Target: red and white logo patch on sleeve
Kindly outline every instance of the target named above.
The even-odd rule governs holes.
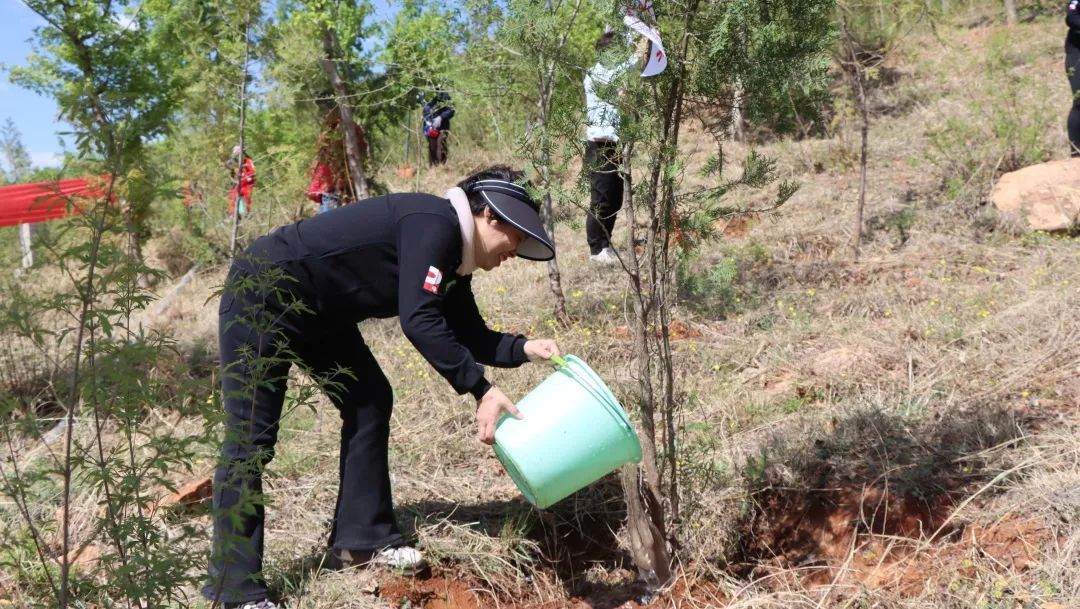
[[[429,268],[423,285],[423,289],[433,294],[437,294],[443,277],[442,272],[434,266],[429,266]]]

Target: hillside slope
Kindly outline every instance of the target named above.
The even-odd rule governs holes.
[[[679,300],[676,352],[683,439],[679,579],[657,607],[960,607],[1080,607],[1080,278],[1080,240],[1032,233],[1000,220],[984,199],[993,178],[1004,170],[1067,155],[1064,127],[1070,92],[1061,67],[1063,28],[1056,20],[1007,27],[946,28],[910,38],[888,65],[888,79],[874,96],[865,245],[858,261],[848,251],[858,177],[858,133],[838,105],[833,136],[759,144],[801,188],[778,212],[734,219],[688,268],[702,289]],[[454,396],[388,320],[360,327],[395,388],[390,462],[399,514],[435,562],[431,575],[418,581],[359,570],[314,576],[310,560],[321,551],[335,498],[339,417],[326,401],[287,414],[269,476],[268,575],[291,607],[634,607],[643,599],[626,552],[617,482],[608,479],[541,513],[525,504],[491,452],[474,439],[472,398]],[[574,324],[561,328],[551,317],[545,267],[520,260],[477,278],[478,301],[489,323],[496,328],[552,338],[596,368],[628,407],[633,404],[629,309],[622,272],[589,264],[581,226],[567,223],[556,232],[563,283]],[[141,321],[176,336],[188,354],[216,349],[216,299],[225,269],[206,269],[170,296],[167,307],[151,306]],[[449,166],[421,174],[421,190],[440,193],[485,158],[452,158]],[[549,372],[542,365],[490,373],[510,397],[523,396]],[[683,137],[689,187],[712,146],[706,135],[691,127]],[[200,427],[201,420],[169,421],[178,436]],[[727,142],[727,158],[741,159],[749,145]],[[763,193],[735,193],[732,204],[753,204]],[[390,177],[391,190],[410,190],[416,182]],[[625,218],[620,218],[615,241],[626,249]],[[195,476],[208,473],[214,457],[207,452]],[[19,579],[0,582],[18,600]]]

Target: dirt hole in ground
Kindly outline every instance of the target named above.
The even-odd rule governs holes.
[[[855,487],[833,479],[827,487],[811,490],[770,488],[757,495],[755,512],[743,532],[743,544],[739,558],[730,568],[739,577],[756,580],[775,575],[778,582],[794,577],[807,586],[856,583],[873,588],[885,587],[913,596],[929,587],[948,583],[935,581],[940,577],[964,572],[967,557],[984,556],[1004,568],[1024,570],[1036,560],[1040,548],[1054,537],[1049,527],[1041,520],[1013,515],[988,523],[966,523],[952,516],[967,493],[955,490],[928,497],[911,492],[902,492],[885,484]],[[961,565],[961,569],[942,569],[943,564]]]

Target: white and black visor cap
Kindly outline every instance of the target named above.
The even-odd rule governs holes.
[[[494,179],[477,180],[468,187],[468,192],[479,194],[498,218],[510,224],[524,233],[525,238],[517,249],[517,257],[535,261],[546,261],[555,258],[555,248],[543,225],[539,213],[539,206],[528,194],[525,188],[511,182]]]

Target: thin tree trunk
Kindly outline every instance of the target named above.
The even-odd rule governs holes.
[[[671,581],[671,562],[667,547],[667,523],[661,498],[665,496],[657,448],[657,414],[659,410],[668,479],[667,494],[674,515],[679,509],[676,457],[674,379],[671,348],[667,335],[669,326],[671,302],[668,298],[673,265],[670,253],[672,228],[675,221],[673,176],[667,175],[678,146],[678,131],[682,118],[682,84],[685,79],[685,63],[675,62],[680,72],[667,80],[666,99],[662,99],[663,119],[651,161],[649,180],[644,202],[635,206],[632,179],[632,144],[627,142],[623,151],[624,208],[631,211],[631,241],[637,243],[636,207],[641,206],[648,215],[644,254],[640,257],[634,247],[629,269],[635,313],[634,348],[638,380],[642,433],[642,480],[636,468],[624,468],[622,483],[628,506],[628,524],[635,561],[643,578],[653,586],[663,586]],[[694,1],[686,9],[679,56],[686,58],[689,49],[690,30],[698,2]],[[654,356],[659,356],[659,386],[654,386]]]
[[[658,496],[662,493],[657,457],[656,440],[656,393],[653,383],[653,355],[649,347],[649,333],[655,330],[653,323],[654,308],[658,303],[656,288],[658,279],[657,272],[657,257],[659,217],[657,182],[654,178],[644,207],[648,213],[648,223],[645,237],[644,268],[639,263],[636,273],[638,277],[636,288],[635,311],[636,325],[634,335],[641,395],[642,423],[646,437],[643,465],[646,487],[651,494]],[[652,171],[655,177],[659,175],[659,168],[663,163],[662,159],[654,157]],[[627,170],[631,169],[628,162]]]
[[[860,254],[867,185],[868,140],[870,119],[868,112],[865,84],[865,70],[847,25],[846,16],[840,15],[840,34],[846,49],[846,56],[842,56],[839,60],[840,65],[850,82],[860,118],[861,145],[860,158],[860,175],[858,196],[854,220],[851,247],[853,258],[857,260]]]
[[[233,212],[233,223],[231,232],[229,252],[230,257],[235,257],[236,243],[241,213],[240,202],[245,161],[245,131],[246,109],[246,88],[248,77],[250,50],[250,24],[245,24],[244,36],[245,40],[245,47],[242,68],[242,77],[240,86],[239,123],[239,154],[237,170],[236,190],[237,196]],[[250,209],[250,203],[245,200],[245,207]]]
[[[414,177],[414,190],[419,191],[423,172],[425,171],[426,165],[424,161],[424,137],[421,132],[420,128],[413,130],[414,144],[414,149],[417,154]]]
[[[121,207],[123,211],[125,221],[128,245],[128,255],[134,260],[141,262],[142,260],[141,242],[138,227],[134,218],[134,212],[131,202],[127,200],[121,200]],[[140,281],[145,278],[145,275]]]
[[[352,181],[360,185],[354,185],[356,199],[364,199],[371,195],[364,167],[366,141],[363,136],[357,134],[357,122],[353,113],[354,107],[348,107],[354,143],[353,156],[356,162],[356,171],[357,179]],[[336,31],[331,30],[331,37],[335,55],[343,59],[340,65],[340,72],[347,91],[348,84],[353,82],[350,65],[341,49],[340,42],[336,35]],[[349,153],[348,140],[346,139],[346,152]],[[362,127],[359,132],[364,133]]]
[[[407,168],[409,165],[410,151],[410,146],[412,138],[412,133],[413,113],[409,112],[406,116],[406,130],[404,140],[403,165]]]
[[[630,534],[632,555],[640,577],[653,590],[671,582],[670,557],[667,551],[663,509],[659,501],[659,475],[656,464],[654,395],[651,378],[652,372],[647,336],[653,300],[652,287],[646,288],[642,275],[641,261],[636,249],[637,235],[637,210],[633,195],[633,179],[631,163],[633,144],[629,141],[622,148],[623,209],[628,211],[631,246],[628,250],[628,261],[624,260],[631,285],[635,317],[634,348],[639,388],[639,405],[642,429],[642,462],[640,466],[632,464],[624,466],[620,479],[627,505],[628,530]],[[650,226],[648,230],[647,248],[654,247],[655,209],[649,209]],[[639,467],[644,471],[646,479],[644,484],[640,477]]]
[[[88,256],[89,262],[86,278],[85,289],[80,290],[80,310],[77,329],[73,348],[74,357],[67,400],[63,472],[63,511],[61,527],[61,556],[60,591],[58,601],[59,609],[66,609],[69,603],[71,564],[67,558],[71,550],[71,522],[70,513],[73,471],[75,458],[74,449],[74,423],[76,413],[81,402],[78,398],[80,391],[82,353],[89,329],[91,308],[97,297],[96,284],[100,249],[105,230],[105,212],[101,210],[95,220],[93,235]],[[108,186],[101,205],[107,205],[112,199],[116,177],[113,173],[109,178]]]
[[[19,227],[20,243],[22,256],[21,257],[21,268],[25,270],[30,268],[33,264],[32,235],[32,225],[28,223],[21,223]]]
[[[549,287],[554,299],[554,305],[553,314],[555,319],[564,326],[568,326],[571,320],[565,306],[565,296],[561,284],[561,274],[556,257],[547,262],[548,270]],[[554,241],[555,228],[552,199],[549,188],[544,195],[543,220],[548,233]],[[546,174],[543,179],[547,182],[549,178]]]
[[[540,75],[540,93],[538,101],[539,116],[542,129],[541,136],[541,148],[540,171],[544,194],[543,219],[550,237],[555,240],[555,228],[551,190],[552,161],[550,147],[550,115],[554,95],[557,60],[566,44],[567,39],[582,5],[583,0],[576,0],[571,16],[561,37],[552,51],[550,61],[546,67],[546,72]],[[566,309],[565,296],[561,284],[561,274],[556,257],[548,262],[549,287],[554,300],[553,315],[558,322],[565,326],[569,325],[570,319]],[[558,6],[553,7],[549,2],[546,7],[553,14],[558,11]]]
[[[857,64],[855,73],[852,77],[854,82],[861,121],[860,129],[861,135],[860,169],[859,190],[853,229],[852,250],[853,258],[857,260],[860,254],[867,184],[868,139],[869,127],[869,118],[865,93],[863,82],[864,74],[861,66]]]
[[[631,463],[622,467],[620,473],[620,481],[627,500],[627,529],[630,537],[631,551],[640,579],[645,582],[652,592],[670,583],[671,577],[670,559],[666,548],[664,536],[650,516],[649,510],[659,506],[651,505],[653,501],[643,496],[643,487],[640,480],[638,466]]]
[[[662,224],[663,244],[661,251],[661,272],[658,278],[659,306],[661,330],[659,347],[661,354],[663,398],[662,406],[663,440],[668,477],[667,488],[671,519],[677,521],[680,517],[680,511],[677,444],[676,439],[676,422],[677,408],[674,395],[674,368],[669,329],[670,325],[671,302],[668,298],[668,291],[674,279],[675,265],[670,255],[672,229],[676,221],[675,208],[674,176],[669,176],[664,182],[662,206],[664,220]],[[683,84],[685,76],[685,63],[679,63],[679,75],[674,79],[672,97],[675,108],[668,107],[673,112],[670,150],[678,151],[679,129],[683,115]],[[681,55],[685,58],[688,48],[689,36],[684,36]],[[674,165],[672,157],[664,166],[669,168]],[[686,28],[688,32],[690,23],[688,17]]]
[[[1018,19],[1015,0],[1004,0],[1004,5],[1006,17],[1006,23],[1009,25],[1017,25]]]
[[[730,130],[730,137],[737,142],[742,142],[745,138],[745,115],[744,111],[745,95],[745,88],[740,78],[736,78],[734,85],[734,89],[732,99],[732,106]],[[740,47],[746,47],[746,33],[741,27],[738,36]]]
[[[660,300],[663,294],[662,284],[668,280],[668,268],[666,264],[666,250],[670,248],[669,237],[670,227],[674,220],[672,207],[674,198],[670,181],[661,186],[661,177],[672,164],[677,150],[679,123],[681,119],[681,99],[685,68],[680,66],[680,74],[672,80],[663,108],[663,121],[658,145],[663,149],[654,156],[650,171],[649,195],[650,225],[647,239],[650,307],[655,306],[661,310],[660,331],[666,333],[665,318],[671,303]],[[646,480],[655,496],[662,496],[663,492],[657,461],[652,463],[652,473],[646,468]],[[662,423],[667,427],[669,418],[674,415],[673,394],[666,389],[661,404]],[[694,2],[688,7],[683,32],[689,32],[698,3]],[[680,43],[680,55],[685,58],[689,48],[690,36],[685,34]],[[655,416],[656,399],[650,386],[650,418]],[[655,419],[651,419],[649,425],[655,455]],[[661,364],[666,368],[671,362],[662,360],[665,352],[661,351]],[[638,323],[650,324],[652,320],[646,317]],[[647,325],[641,329],[647,339]],[[666,438],[674,446],[674,437]],[[661,336],[658,347],[663,344]],[[674,453],[668,458],[676,459]]]
[[[548,133],[548,117],[547,110],[550,106],[552,91],[544,90],[540,100],[540,113],[542,125],[540,177],[543,190],[543,200],[542,219],[550,237],[555,240],[555,228],[551,190],[551,166],[550,143]],[[561,275],[557,258],[553,258],[547,262],[549,286],[554,301],[553,316],[562,326],[569,326],[570,320],[566,308],[564,292],[561,285]]]
[[[359,141],[357,136],[347,88],[339,73],[335,57],[340,46],[335,31],[327,26],[323,32],[323,44],[325,56],[322,62],[323,67],[332,86],[335,96],[335,101],[341,113],[341,127],[344,133],[345,152],[354,198],[358,200],[368,198],[368,186],[362,163],[363,158]]]
[[[743,104],[745,95],[743,86],[740,80],[736,80],[732,100],[732,105],[729,130],[730,137],[733,141],[740,142],[744,141],[745,137]]]

